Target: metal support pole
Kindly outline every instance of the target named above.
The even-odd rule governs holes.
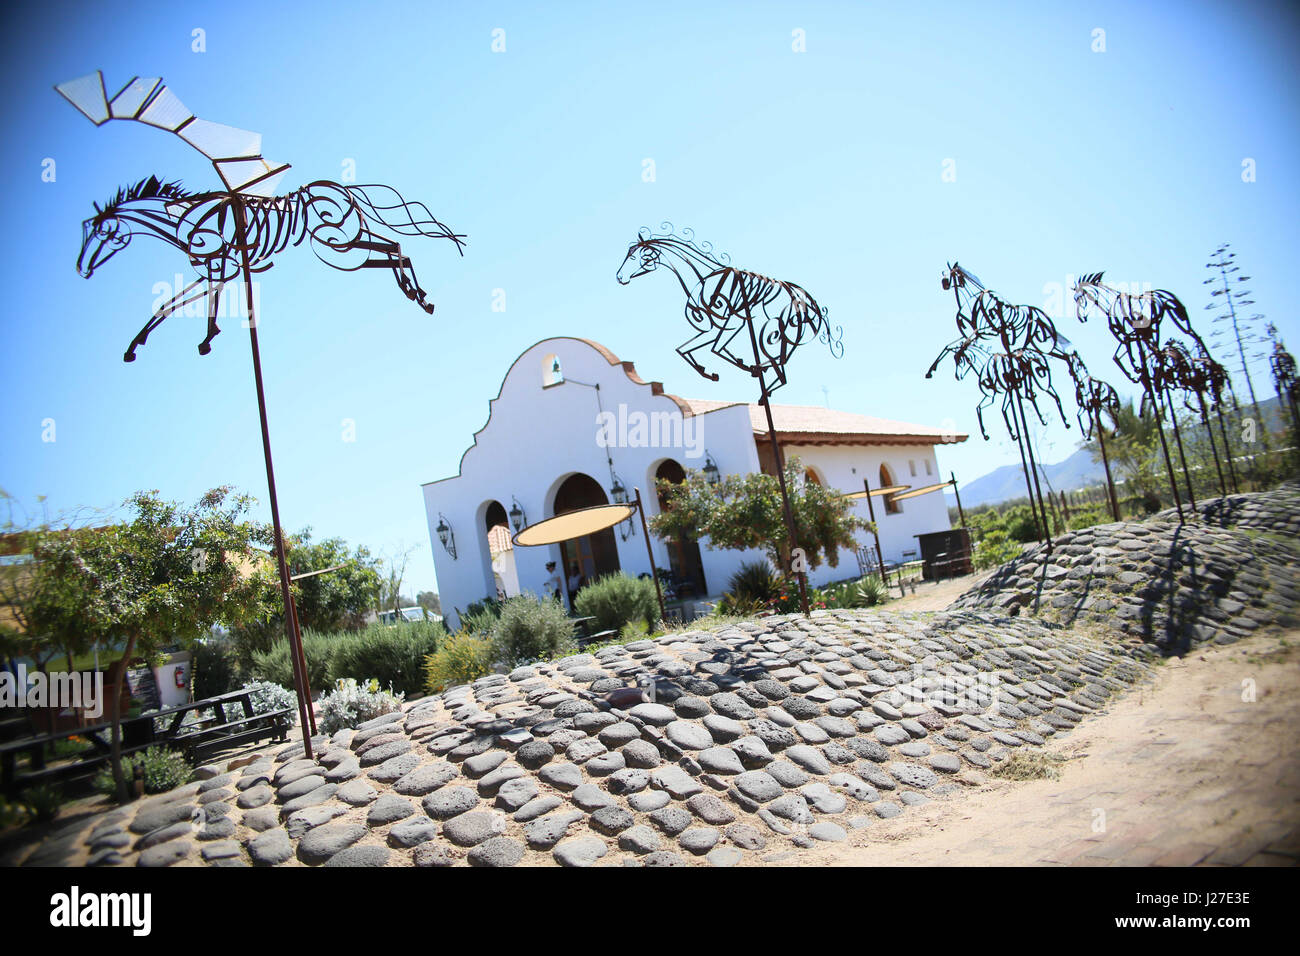
[[[1023,409],[1023,403],[1018,389],[1012,389],[1023,425],[1022,433],[1028,456],[1030,470],[1033,476],[1033,485],[1037,492],[1037,496],[1043,519],[1043,528],[1046,535],[1046,543],[1047,551],[1050,555],[1052,548],[1052,531],[1046,505],[1044,504],[1035,460],[1033,454],[1032,445],[1027,418]]]
[[[959,513],[959,518],[962,529],[966,527],[966,522],[958,488],[958,484],[955,476],[955,472],[950,471],[951,484],[953,488],[957,506]]]
[[[279,514],[258,342],[251,269],[248,257],[247,226],[244,208],[240,199],[231,203],[234,211],[245,288],[253,366],[275,544],[275,550],[284,609],[285,627],[294,668],[305,754],[308,759],[312,758],[310,719],[305,674],[299,672],[303,660],[301,647],[295,632],[291,590],[284,548],[284,542]]]
[[[1094,423],[1097,433],[1101,451],[1106,479],[1109,503],[1110,503],[1113,517],[1116,522],[1121,521],[1120,513],[1116,493],[1107,455],[1104,438],[1104,429],[1101,422],[1099,408],[1093,407]]]
[[[882,583],[887,586],[887,581],[883,559],[883,553],[880,542],[878,530],[874,513],[874,507],[868,478],[864,477],[863,481],[869,510],[869,515],[873,528],[873,534],[878,562],[878,569]]]
[[[635,490],[636,507],[639,514],[645,539],[646,547],[659,605],[661,621],[666,621],[666,614],[661,586],[658,578],[656,565],[653,556],[648,527],[646,521],[642,497],[639,486]]]
[[[1216,402],[1216,416],[1219,422],[1221,438],[1223,442],[1228,471],[1234,494],[1240,494],[1240,489],[1235,470],[1232,448],[1229,440],[1223,415],[1221,402]]]
[[[1197,508],[1191,475],[1186,460],[1184,446],[1181,439],[1181,432],[1177,420],[1177,413],[1167,388],[1164,393],[1166,404],[1169,410],[1172,425],[1189,498],[1190,505],[1195,514]]]
[[[776,470],[783,503],[784,516],[791,545],[791,555],[798,545],[793,512],[784,472],[784,458],[779,445],[770,406],[770,398],[764,388],[762,395],[761,403],[765,410],[770,440],[772,445]],[[801,570],[796,572],[798,576],[802,613],[809,618],[810,614],[805,573]]]
[[[1158,434],[1172,489],[1180,524],[1184,523],[1184,518],[1181,497],[1178,487],[1163,428],[1163,413],[1150,378],[1146,363],[1145,348],[1140,337],[1137,341],[1141,370],[1141,379],[1146,395],[1150,399],[1156,418]]]

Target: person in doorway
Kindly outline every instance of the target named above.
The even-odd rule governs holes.
[[[557,570],[557,562],[551,561],[546,564],[547,577],[545,581],[544,586],[549,596],[554,600],[558,602],[563,602],[563,590],[561,578]]]

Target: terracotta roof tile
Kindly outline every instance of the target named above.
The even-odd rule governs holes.
[[[920,443],[945,443],[945,431],[938,427],[908,423],[814,406],[779,405],[774,403],[771,407],[776,430],[780,436],[819,436],[863,439],[873,437],[888,439],[915,438]],[[684,399],[695,415],[704,414],[736,405],[747,404],[751,425],[756,434],[766,436],[767,424],[764,409],[760,404],[696,399]],[[947,442],[960,442],[967,440],[968,435],[947,433]]]

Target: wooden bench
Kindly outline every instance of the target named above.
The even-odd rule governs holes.
[[[258,714],[253,711],[250,690],[242,690],[121,720],[122,743],[121,752],[124,756],[158,745],[173,747],[183,751],[192,763],[198,763],[214,751],[265,738],[286,739],[295,711],[289,708]],[[94,725],[0,744],[0,790],[11,796],[30,786],[55,780],[72,780],[93,775],[99,767],[111,760],[111,720]],[[85,737],[93,749],[65,764],[46,768],[45,749],[50,744],[74,736]],[[187,713],[211,710],[213,714],[193,729],[185,729],[184,721]],[[243,718],[228,719],[224,708],[229,705],[239,705]],[[19,774],[16,760],[22,753],[28,756],[28,769]],[[161,731],[157,721],[172,718]]]

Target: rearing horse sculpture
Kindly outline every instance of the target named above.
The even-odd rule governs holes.
[[[406,203],[390,186],[348,186],[326,181],[314,182],[283,197],[241,196],[227,192],[188,193],[178,185],[152,177],[119,192],[83,224],[83,241],[76,270],[87,279],[138,235],[160,239],[183,253],[200,277],[163,304],[134,338],[123,359],[134,362],[136,350],[167,317],[194,300],[207,298],[208,333],[197,349],[206,356],[217,333],[220,298],[225,285],[240,278],[243,254],[248,255],[250,271],[258,273],[271,269],[276,254],[307,242],[320,261],[344,272],[373,267],[390,269],[401,291],[430,315],[434,310],[399,243],[377,231],[382,226],[398,234],[450,239],[463,251],[463,238],[436,220],[422,203]]]
[[[1069,341],[1057,331],[1048,314],[1035,307],[1010,304],[992,292],[958,263],[949,263],[941,281],[942,288],[953,292],[956,305],[956,324],[961,337],[944,347],[925,374],[930,379],[942,360],[952,355],[958,381],[975,372],[982,396],[976,410],[982,436],[989,440],[982,413],[1001,395],[1001,411],[1010,438],[1018,444],[1030,503],[1041,538],[1051,551],[1051,524],[1041,487],[1024,405],[1027,401],[1043,426],[1048,422],[1037,404],[1041,394],[1052,397],[1065,428],[1069,428],[1060,397],[1051,382],[1050,358],[1070,362]]]
[[[1084,441],[1090,440],[1095,432],[1098,440],[1106,478],[1108,498],[1115,522],[1122,521],[1105,443],[1105,431],[1101,416],[1103,409],[1114,413],[1119,407],[1119,397],[1113,386],[1092,376],[1077,351],[1071,353],[1067,366],[1075,385],[1075,397],[1078,419]]]
[[[708,243],[695,243],[690,229],[684,229],[681,236],[673,235],[671,224],[663,223],[664,235],[655,235],[643,227],[629,249],[616,277],[623,285],[664,265],[674,274],[686,296],[685,317],[697,334],[677,348],[677,352],[702,376],[718,382],[718,373],[708,371],[695,354],[703,347],[735,367],[759,379],[764,397],[786,382],[785,365],[797,347],[812,338],[825,343],[836,358],[842,356],[841,329],[831,329],[826,313],[804,289],[796,284],[733,268],[726,254],[715,254]],[[743,333],[747,334],[738,346],[734,340]]]
[[[1175,295],[1164,290],[1129,293],[1104,284],[1102,272],[1081,275],[1075,284],[1074,295],[1077,319],[1086,323],[1090,308],[1096,308],[1106,316],[1109,329],[1118,343],[1113,359],[1120,370],[1130,381],[1141,385],[1157,416],[1158,433],[1180,523],[1184,520],[1182,501],[1163,428],[1164,406],[1152,372],[1160,362],[1162,326],[1167,318],[1176,328],[1194,341],[1202,355],[1208,355],[1208,348],[1192,327],[1185,307]],[[1176,417],[1170,407],[1171,418]]]
[[[799,545],[785,475],[785,465],[770,406],[770,393],[786,383],[786,364],[798,346],[813,339],[825,343],[836,358],[842,356],[841,328],[831,328],[826,311],[799,285],[731,267],[727,256],[714,253],[709,243],[695,243],[691,229],[675,235],[670,223],[662,223],[659,236],[643,227],[629,247],[616,277],[623,285],[664,265],[674,274],[686,296],[685,318],[697,333],[676,350],[701,376],[718,382],[718,373],[709,371],[695,354],[703,348],[758,380],[760,391],[760,405],[764,406],[792,555]],[[797,566],[803,614],[809,615],[805,569]]]
[[[207,299],[209,322],[199,353],[208,354],[213,337],[220,332],[216,322],[222,290],[227,283],[271,268],[275,254],[308,241],[320,261],[344,272],[373,267],[390,269],[403,293],[428,313],[434,312],[399,242],[381,232],[385,228],[398,235],[451,239],[463,255],[463,238],[435,219],[421,202],[408,203],[391,187],[379,185],[348,186],[317,180],[285,196],[272,195],[272,188],[290,167],[263,159],[259,134],[199,119],[158,79],[134,78],[110,99],[100,71],[56,86],[58,92],[97,126],[113,120],[132,121],[173,133],[210,159],[227,190],[189,194],[178,184],[151,177],[119,192],[83,224],[83,241],[76,268],[88,278],[139,234],[161,239],[185,254],[200,277],[159,308],[129,346],[123,360],[130,362],[148,334],[179,308],[202,297]]]
[[[310,759],[316,726],[306,661],[292,596],[275,484],[253,295],[253,275],[269,270],[277,253],[308,240],[320,260],[337,269],[389,268],[403,292],[429,313],[433,310],[397,240],[383,234],[380,226],[402,236],[418,235],[451,239],[461,251],[463,239],[433,218],[421,203],[406,203],[395,191],[383,186],[350,186],[318,181],[280,198],[274,195],[274,186],[290,166],[263,158],[260,134],[199,119],[157,78],[134,78],[110,98],[101,71],[56,85],[55,90],[97,127],[113,120],[136,122],[175,134],[211,161],[226,190],[193,194],[153,176],[119,193],[84,224],[78,271],[88,277],[139,234],[160,238],[182,251],[201,276],[157,310],[123,356],[128,363],[153,329],[182,306],[203,296],[208,302],[208,332],[198,351],[206,355],[218,330],[216,319],[223,286],[239,277],[243,282],[285,630],[289,647],[306,757]],[[120,756],[120,729],[115,710],[111,750],[116,767]],[[115,687],[111,699],[119,699],[121,686]]]

